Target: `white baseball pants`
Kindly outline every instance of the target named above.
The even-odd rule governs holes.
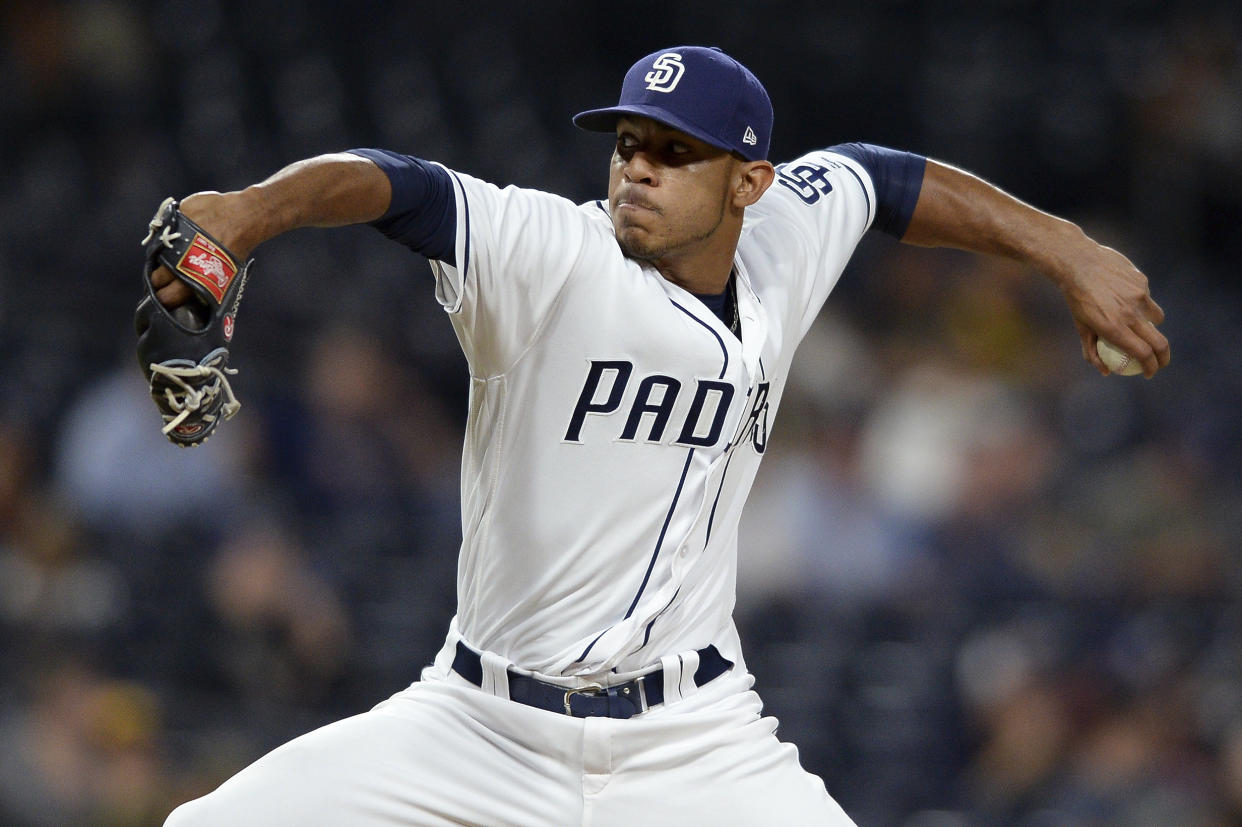
[[[854,825],[816,777],[800,767],[796,748],[775,738],[776,719],[761,717],[761,701],[750,688],[753,678],[734,669],[685,698],[627,720],[567,717],[489,695],[453,673],[437,675],[430,668],[421,680],[370,711],[320,728],[277,748],[205,796],[175,809],[165,827],[313,825],[361,827],[428,825],[632,827],[636,825]]]

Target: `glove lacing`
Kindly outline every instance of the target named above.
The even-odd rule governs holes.
[[[226,374],[237,374],[237,369],[218,367],[213,361],[206,364],[183,366],[155,363],[150,364],[153,385],[157,374],[178,387],[164,387],[165,402],[177,414],[164,416],[166,423],[161,431],[165,436],[184,421],[189,415],[209,406],[222,391],[225,397],[220,413],[226,421],[239,411],[242,404],[235,397]],[[189,384],[186,380],[215,380],[196,388]],[[213,422],[217,418],[214,414],[204,413],[201,418],[206,422]]]
[[[172,228],[165,225],[164,219],[168,206],[176,201],[170,196],[164,200],[149,224],[148,233],[140,243],[143,247],[156,237],[156,231],[159,230],[158,240],[165,246],[172,248],[172,241],[181,238],[182,234],[178,232],[171,232]]]

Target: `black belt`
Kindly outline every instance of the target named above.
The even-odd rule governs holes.
[[[577,717],[603,717],[627,719],[664,702],[664,677],[662,668],[624,683],[608,687],[596,686],[569,688],[551,684],[508,669],[509,699],[537,708]],[[714,645],[698,650],[699,665],[694,675],[694,685],[701,687],[730,669],[734,663],[721,655]],[[480,655],[459,640],[452,666],[453,670],[476,686],[482,686],[483,669]]]

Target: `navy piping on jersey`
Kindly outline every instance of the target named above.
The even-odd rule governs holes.
[[[714,518],[730,464],[739,442],[725,448],[729,453],[721,473],[720,483],[711,508],[704,543],[704,549],[709,544],[714,522]],[[680,586],[669,602],[647,625],[642,646],[646,645],[650,638],[651,630],[657,620],[672,606],[680,592]],[[762,358],[759,362],[761,380],[766,378],[766,373],[763,368]]]
[[[711,532],[714,526],[714,519],[718,504],[727,475],[728,468],[736,449],[734,445],[734,450],[729,452],[724,469],[722,470],[720,482],[717,493],[713,501],[712,507],[710,512],[704,545],[704,549],[710,541]],[[762,358],[758,363],[761,381],[766,379],[766,373],[763,367]]]
[[[734,452],[730,450],[731,445],[726,445],[725,451],[729,452],[724,468],[721,473],[720,485],[714,499],[708,522],[704,544],[704,549],[709,544],[717,506]],[[648,624],[645,631],[643,642],[640,649],[649,642],[652,627],[657,620],[672,606],[680,592],[680,586],[666,606],[657,613]],[[760,379],[766,379],[766,374],[763,368],[762,359],[759,359]],[[726,366],[727,364],[727,352],[726,354]]]
[[[460,191],[464,208],[464,220],[463,225],[465,229],[464,252],[464,260],[460,266],[460,274],[463,288],[467,278],[470,253],[471,236],[470,231],[470,209],[469,200],[464,186],[455,172],[450,173]]]
[[[679,480],[643,579],[632,601],[624,616],[623,620],[631,617],[648,583],[663,545],[667,530],[677,506],[696,448],[689,448]],[[716,339],[721,349],[723,357],[723,365],[717,379],[723,379],[727,371],[728,363],[728,351],[723,339],[708,323],[698,317],[676,301],[670,298],[670,303],[708,330]],[[594,646],[612,627],[610,627],[592,640],[576,661],[580,661],[585,659]],[[650,634],[650,624],[646,633]]]
[[[639,648],[640,650],[647,645],[650,639],[651,631],[655,623],[673,604],[676,600],[680,593],[680,585],[667,604],[648,623],[644,633],[643,641]]]
[[[704,544],[705,549],[709,543],[718,502],[721,495],[729,466],[733,455],[736,451],[730,451],[729,455],[722,473],[719,487],[711,508]]]
[[[714,523],[714,519],[718,504],[727,475],[728,469],[739,442],[732,445],[734,450],[730,450],[731,445],[725,447],[729,454],[721,473],[720,483],[711,508],[704,543],[704,549],[709,544]],[[642,646],[646,645],[650,638],[651,630],[657,620],[672,606],[680,592],[680,586],[669,602],[647,625]],[[766,378],[766,373],[763,367],[762,358],[759,363],[761,381]]]
[[[663,544],[669,524],[678,504],[695,450],[691,448],[688,452],[678,484],[664,522],[654,550],[640,586],[623,618],[628,619],[632,614],[648,583]]]
[[[724,359],[721,371],[717,378],[719,380],[723,378],[727,371],[729,360],[727,347],[723,339],[712,326],[702,319],[701,319],[681,304],[674,300],[670,299],[670,303],[676,307],[696,322],[702,326],[715,337],[721,349]]]
[[[632,601],[623,618],[628,619],[633,613],[648,583],[656,561],[659,555],[670,522],[680,498],[695,449],[689,448],[679,480],[650,560],[642,581]],[[612,627],[611,626],[593,639],[576,661],[581,661],[585,659],[593,647]]]
[[[868,214],[871,215],[872,209],[870,198],[867,192],[867,189],[857,172],[852,168],[846,165],[843,165],[846,170],[857,180],[861,191],[867,204]],[[873,224],[875,219],[873,216],[872,220]]]

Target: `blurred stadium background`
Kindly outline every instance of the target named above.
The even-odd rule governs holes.
[[[202,449],[181,453],[163,440],[132,354],[131,313],[139,291],[139,237],[162,196],[240,187],[308,154],[373,144],[412,152],[498,182],[546,188],[582,201],[604,192],[608,139],[575,131],[568,116],[614,98],[624,71],[636,56],[679,41],[721,45],[750,65],[771,90],[777,113],[774,157],[857,139],[919,151],[975,171],[1036,205],[1071,217],[1145,269],[1167,314],[1175,361],[1156,381],[1099,377],[1085,363],[1057,291],[1014,266],[867,239],[803,349],[747,519],[738,618],[767,707],[845,808],[866,827],[974,827],[978,825],[1232,825],[1242,823],[1242,318],[1242,15],[1236,2],[1018,0],[612,4],[229,0],[4,0],[0,23],[0,455],[0,824],[157,825],[173,803],[204,792],[269,748],[317,725],[364,709],[406,685],[438,648],[453,605],[459,443],[467,383],[451,331],[432,298],[426,263],[366,228],[296,232],[261,248],[235,348],[244,410]]]

